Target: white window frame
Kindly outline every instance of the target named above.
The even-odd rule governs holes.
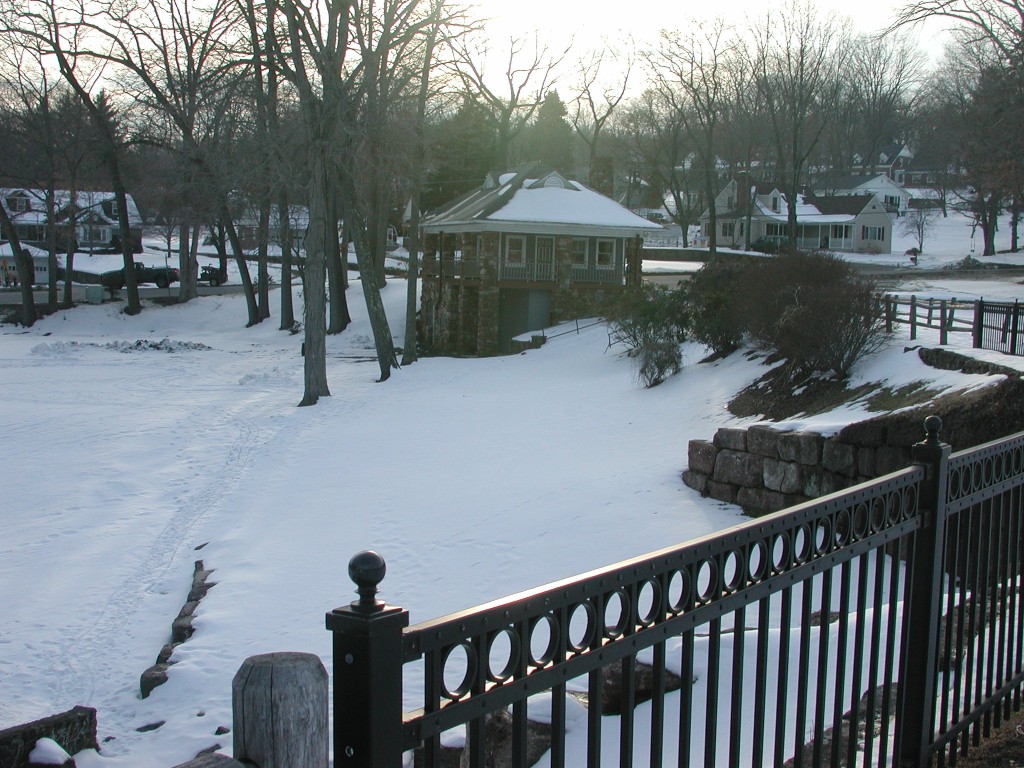
[[[30,210],[29,200],[25,197],[20,195],[15,195],[8,199],[8,202],[12,212],[17,213],[23,213]]]
[[[505,242],[505,260],[506,264],[520,266],[525,266],[526,262],[526,256],[527,240],[525,235],[507,235]],[[520,258],[516,259],[512,258],[513,252],[518,252]],[[518,244],[518,248],[513,248],[514,241]]]
[[[616,241],[613,239],[598,239],[597,242],[595,258],[596,262],[597,269],[614,269],[616,260]],[[610,263],[602,263],[602,246],[610,246],[611,250],[610,257],[611,255]]]
[[[884,227],[878,226],[874,226],[862,225],[862,240],[880,242],[885,242],[885,232]]]
[[[573,238],[572,243],[572,266],[583,267],[587,266],[589,255],[589,238]],[[578,245],[582,245],[582,254],[578,250]]]

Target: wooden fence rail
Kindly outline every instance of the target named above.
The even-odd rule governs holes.
[[[953,299],[920,298],[916,296],[904,297],[885,295],[882,301],[886,330],[891,333],[896,325],[909,325],[910,340],[916,340],[921,329],[938,331],[940,345],[948,345],[950,334],[971,333],[972,347],[988,349],[1014,355],[1024,355],[1024,307],[1018,302],[988,302],[983,299],[968,301]]]

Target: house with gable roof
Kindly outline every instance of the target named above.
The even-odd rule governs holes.
[[[503,173],[490,173],[479,188],[429,214],[423,221],[424,253],[420,320],[423,343],[440,353],[487,355],[509,352],[513,337],[549,326],[556,321],[594,312],[630,285],[639,284],[643,236],[660,230],[661,226],[636,215],[615,201],[537,162]]]
[[[898,217],[904,215],[909,210],[912,193],[883,173],[872,176],[844,176],[815,185],[815,196],[851,196],[874,195],[882,202],[887,212]]]
[[[890,253],[892,244],[892,220],[883,203],[874,195],[797,195],[797,247],[805,250],[820,249],[844,252]],[[788,241],[788,204],[785,194],[769,183],[739,183],[732,179],[715,199],[718,247],[742,249],[759,240],[768,240],[780,246]],[[710,211],[705,211],[700,218],[703,237],[710,236]]]
[[[56,229],[58,247],[63,250],[73,241],[80,250],[115,250],[119,248],[119,227],[116,196],[111,192],[81,191],[72,196],[68,190],[54,190],[55,219],[52,223],[47,215],[46,194],[44,190],[25,188],[0,188],[0,202],[7,212],[22,243],[46,247],[50,228]],[[142,218],[133,198],[129,195],[127,199],[129,223],[135,252],[141,252]],[[0,239],[7,240],[11,235],[5,231],[0,233]]]

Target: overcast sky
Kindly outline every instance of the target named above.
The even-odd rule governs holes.
[[[748,27],[751,22],[763,18],[769,9],[782,9],[784,4],[749,0],[715,0],[711,2],[694,2],[687,0],[633,0],[624,4],[606,0],[476,0],[476,16],[489,19],[486,31],[495,44],[507,44],[509,37],[522,37],[536,30],[553,50],[563,49],[572,40],[580,52],[599,49],[607,43],[611,47],[630,35],[640,43],[653,41],[661,29],[683,28],[696,17],[722,16],[740,28]],[[823,16],[836,19],[837,23],[849,18],[855,32],[878,32],[892,22],[900,6],[900,1],[870,0],[818,0],[815,4]],[[907,29],[904,33],[917,42],[934,61],[941,55],[944,43],[943,24],[930,21],[925,29]]]

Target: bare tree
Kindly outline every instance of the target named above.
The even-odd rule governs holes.
[[[454,41],[456,67],[455,71],[467,93],[486,109],[497,138],[497,161],[502,169],[509,167],[512,160],[511,147],[514,140],[532,118],[555,81],[555,73],[570,48],[558,54],[551,54],[535,34],[531,44],[522,39],[510,39],[504,73],[493,80],[502,82],[502,88],[494,85],[485,70],[484,62],[488,57],[490,48],[485,44],[474,44],[469,36]]]
[[[588,153],[588,184],[593,188],[607,195],[614,194],[613,175],[602,161],[600,150],[606,125],[624,98],[628,88],[634,62],[634,58],[631,46],[627,46],[625,50],[608,48],[592,53],[579,63],[577,95],[573,102],[573,108],[570,112],[570,121],[575,131],[586,145]],[[609,69],[613,69],[615,73],[607,82],[601,75]]]
[[[717,221],[714,201],[718,193],[719,130],[731,93],[730,74],[736,69],[732,63],[738,50],[735,38],[722,20],[706,23],[696,23],[688,33],[662,32],[660,45],[645,56],[657,89],[690,138],[701,174],[704,197],[709,203],[710,224],[709,245],[711,252],[715,253],[717,242]]]
[[[895,21],[887,31],[892,33],[902,27],[916,25],[932,18],[946,19],[958,23],[966,35],[961,40],[962,47],[969,50],[977,48],[980,44],[986,47],[991,46],[1003,62],[1019,72],[1024,70],[1024,3],[1020,0],[911,0],[902,7]]]
[[[751,67],[756,74],[756,84],[766,112],[773,147],[776,181],[786,196],[790,247],[795,247],[797,235],[797,202],[806,180],[810,163],[827,128],[833,123],[836,105],[842,91],[843,73],[849,54],[849,36],[845,26],[832,19],[820,19],[813,7],[800,0],[795,0],[777,16],[770,13],[758,28]]]
[[[702,189],[701,179],[693,163],[694,151],[692,140],[679,116],[658,90],[648,90],[632,101],[616,119],[615,130],[629,149],[629,176],[637,175],[656,189],[668,214],[681,227],[684,246],[688,244],[688,228],[697,222],[706,202]]]
[[[925,240],[934,228],[935,221],[938,216],[938,211],[931,209],[912,209],[900,220],[900,230],[902,234],[913,237],[917,249],[919,253],[923,252]]]
[[[100,150],[107,168],[117,207],[118,233],[122,251],[126,289],[126,314],[138,314],[141,310],[132,251],[133,243],[128,216],[127,194],[123,168],[123,159],[126,149],[123,125],[116,106],[107,94],[98,87],[103,66],[92,55],[87,42],[92,20],[84,6],[58,5],[54,0],[0,0],[0,32],[15,45],[40,51],[53,63],[60,75],[81,101],[93,122],[101,141]]]

